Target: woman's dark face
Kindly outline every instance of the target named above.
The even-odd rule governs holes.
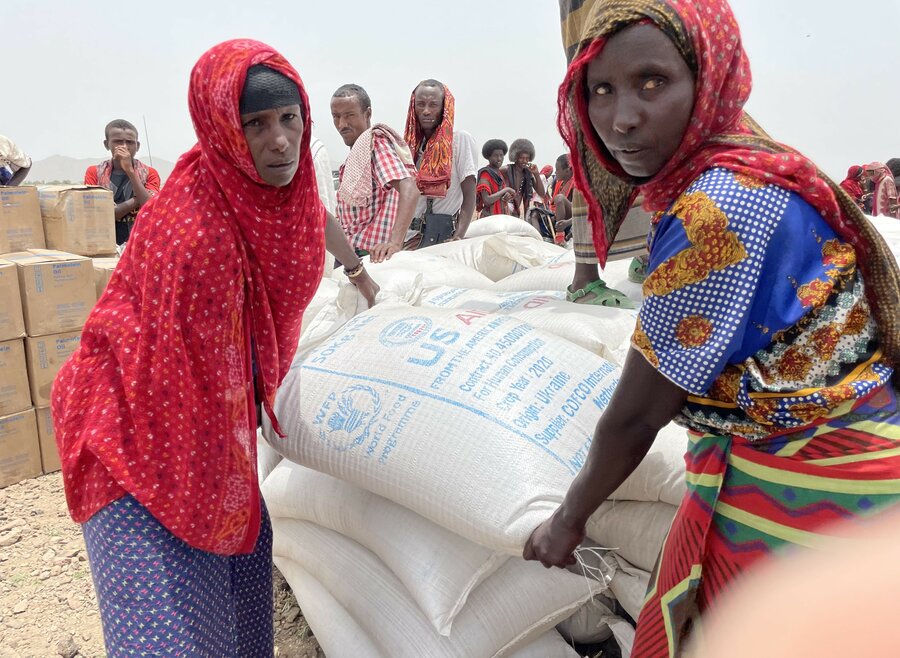
[[[624,29],[611,37],[599,55],[588,64],[586,74],[589,117],[595,131],[610,154],[629,175],[638,178],[650,178],[657,174],[674,155],[681,143],[692,115],[695,83],[694,75],[669,38],[654,25],[636,25]]]
[[[300,146],[304,130],[304,122],[300,105],[292,105],[241,115],[242,128],[257,171],[262,180],[269,185],[280,187],[290,184],[299,167]]]

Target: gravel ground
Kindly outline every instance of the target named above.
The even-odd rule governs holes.
[[[68,516],[60,474],[55,473],[0,489],[0,658],[100,658],[105,656],[99,615],[80,528]],[[276,642],[276,655],[280,658],[324,658],[286,582],[276,569],[273,581]]]

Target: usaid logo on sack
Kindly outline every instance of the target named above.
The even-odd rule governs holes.
[[[412,343],[427,335],[431,329],[433,323],[429,318],[420,316],[413,316],[415,317],[406,318],[393,322],[384,328],[379,335],[379,339],[382,344],[387,347],[396,347]]]
[[[329,394],[316,416],[313,424],[319,428],[319,438],[336,451],[347,451],[364,443],[369,435],[372,426],[377,419],[381,410],[381,402],[379,394],[369,386],[361,385],[354,385],[342,392]]]

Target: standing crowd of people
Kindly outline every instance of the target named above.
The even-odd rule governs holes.
[[[53,414],[69,510],[83,528],[109,655],[273,656],[271,527],[256,477],[255,431],[264,413],[280,433],[273,399],[296,351],[302,314],[318,286],[327,249],[371,304],[378,290],[360,256],[378,262],[400,251],[463,238],[477,209],[482,218],[507,212],[530,222],[548,238],[571,232],[577,264],[570,300],[624,306],[628,299],[604,285],[599,271],[611,257],[649,252],[631,265],[645,293],[621,379],[607,410],[598,422],[587,460],[560,506],[529,538],[522,555],[547,567],[572,565],[589,517],[641,461],[661,428],[674,419],[689,430],[686,459],[688,489],[664,545],[639,619],[633,657],[682,656],[703,617],[718,607],[722,595],[775,554],[790,548],[818,549],[846,523],[882,515],[900,504],[900,420],[896,369],[900,364],[900,270],[859,204],[870,193],[874,209],[893,202],[885,173],[870,167],[858,190],[835,184],[801,153],[774,141],[742,110],[752,89],[749,65],[735,17],[726,0],[560,0],[563,41],[569,65],[560,89],[559,127],[569,151],[555,161],[555,177],[537,167],[531,141],[486,141],[480,169],[474,138],[454,125],[454,97],[446,84],[429,78],[413,87],[404,133],[372,120],[372,100],[359,84],[341,84],[330,99],[333,123],[349,148],[335,201],[320,193],[309,101],[299,74],[281,54],[256,40],[226,41],[203,54],[190,73],[189,107],[198,143],[180,158],[166,185],[137,159],[138,131],[122,120],[107,125],[104,144],[112,157],[86,173],[86,180],[112,189],[127,248],[83,330],[81,347],[63,367],[53,387]],[[18,154],[3,159],[10,181],[20,182],[28,159]]]
[[[864,165],[854,165],[849,168],[846,178],[841,182],[840,186],[866,214],[874,216],[886,216],[900,219],[900,199],[898,199],[898,186],[900,186],[900,158],[892,158],[885,163],[875,162]]]

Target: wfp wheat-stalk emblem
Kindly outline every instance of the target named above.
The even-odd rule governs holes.
[[[339,393],[332,393],[327,397],[315,419],[314,425],[318,426],[319,438],[338,451],[350,450],[364,443],[369,435],[372,426],[379,416],[381,409],[381,400],[379,395],[373,388],[363,385],[354,385]]]

